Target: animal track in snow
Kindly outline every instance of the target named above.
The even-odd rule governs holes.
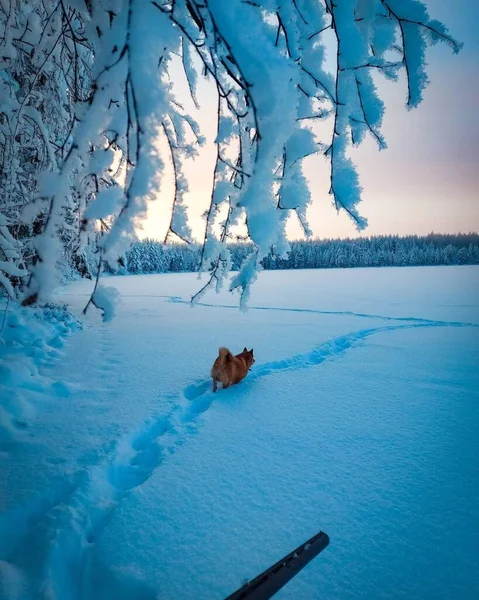
[[[302,308],[278,307],[256,306],[248,306],[248,310],[255,311],[269,311],[314,314],[333,316],[348,316],[389,321],[422,323],[434,326],[470,326],[475,327],[479,326],[478,324],[461,322],[450,321],[434,320],[417,317],[397,317],[372,314],[349,311],[332,311],[316,309]],[[238,310],[238,305],[225,305],[202,302],[197,302],[192,305],[211,308],[233,309]],[[159,296],[166,299],[170,303],[191,305],[191,301],[178,296],[169,296],[171,297]]]
[[[78,473],[74,474],[69,485],[62,489],[49,500],[40,502],[32,509],[37,521],[48,512],[56,515],[55,539],[51,544],[46,566],[52,577],[51,583],[61,598],[63,581],[68,581],[70,569],[81,569],[85,564],[85,550],[98,540],[114,515],[116,509],[126,496],[144,484],[171,454],[175,452],[195,430],[200,415],[208,411],[214,399],[221,400],[222,392],[213,394],[210,379],[191,383],[176,395],[167,394],[159,397],[159,404],[174,404],[167,414],[153,415],[136,430],[109,444],[99,463],[86,461]],[[471,324],[437,321],[408,321],[368,328],[338,336],[324,342],[307,352],[254,366],[248,378],[254,380],[276,373],[314,367],[347,351],[372,335],[388,332],[416,328],[447,327],[465,327]],[[395,319],[383,318],[388,321],[399,321]]]

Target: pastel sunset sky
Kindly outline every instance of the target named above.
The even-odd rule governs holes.
[[[360,211],[369,220],[369,227],[360,235],[399,234],[426,234],[432,231],[446,233],[479,231],[479,36],[476,31],[479,20],[479,0],[425,0],[431,16],[444,22],[452,35],[465,44],[459,55],[455,55],[444,43],[428,49],[427,58],[430,84],[425,92],[423,104],[413,111],[405,110],[406,84],[404,75],[394,84],[378,77],[377,84],[386,107],[383,129],[389,149],[380,152],[372,139],[367,139],[359,149],[354,149],[352,156],[358,168],[363,193]],[[201,215],[209,205],[215,150],[212,141],[215,135],[215,94],[212,84],[202,83],[199,94],[202,110],[200,124],[209,142],[188,169],[190,191],[187,197],[190,225],[196,238],[201,241],[204,227]],[[305,160],[305,172],[310,182],[313,201],[308,213],[310,224],[316,238],[353,237],[359,234],[345,214],[337,214],[328,195],[329,183],[328,162],[318,154]],[[164,238],[172,199],[172,183],[165,180],[158,199],[151,203],[139,237]],[[302,230],[292,218],[287,228],[291,239],[302,237]]]

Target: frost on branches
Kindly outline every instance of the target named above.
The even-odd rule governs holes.
[[[183,166],[205,142],[194,114],[186,109],[171,78],[175,61],[179,61],[186,75],[189,104],[200,109],[197,88],[199,78],[208,77],[216,94],[216,156],[209,207],[206,212],[201,266],[210,276],[195,300],[210,286],[220,287],[231,266],[227,243],[237,225],[245,222],[253,249],[232,281],[231,289],[239,289],[244,303],[265,255],[285,256],[289,249],[284,230],[288,215],[295,213],[308,237],[306,211],[312,195],[302,169],[303,159],[312,154],[324,155],[330,164],[330,192],[335,208],[345,210],[360,230],[367,224],[358,211],[361,190],[350,150],[370,134],[381,149],[387,146],[380,130],[384,108],[373,80],[374,72],[395,81],[402,70],[406,76],[408,109],[417,106],[427,83],[425,46],[446,41],[456,53],[461,48],[441,23],[430,19],[424,3],[417,0],[99,0],[60,0],[56,2],[0,0],[0,283],[6,293],[28,305],[45,301],[53,289],[60,255],[67,256],[83,275],[89,275],[82,248],[94,237],[97,244],[97,272],[123,254],[134,237],[136,220],[143,216],[148,201],[159,197],[166,170],[174,174],[174,199],[166,238],[191,240],[184,196],[189,187]],[[90,302],[104,309],[104,295],[97,281]],[[332,74],[325,67],[325,43],[337,58]],[[162,139],[168,152],[158,150]]]

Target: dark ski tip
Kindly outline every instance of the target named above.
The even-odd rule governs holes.
[[[323,550],[329,545],[330,539],[328,535],[321,531],[254,579],[247,583],[241,588],[224,600],[266,600],[270,598],[275,594],[294,577],[312,560]]]

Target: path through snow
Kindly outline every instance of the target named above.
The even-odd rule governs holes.
[[[3,534],[0,549],[4,589],[26,598],[53,593],[62,598],[222,598],[322,527],[332,538],[331,547],[280,594],[285,598],[327,598],[448,597],[454,590],[466,598],[478,581],[467,569],[467,548],[472,551],[473,537],[463,540],[454,563],[456,574],[446,587],[442,575],[434,575],[442,555],[430,545],[414,550],[396,534],[404,577],[397,579],[384,536],[410,514],[411,500],[402,480],[415,487],[432,474],[421,471],[422,458],[413,448],[442,446],[441,436],[453,445],[461,437],[457,453],[432,465],[440,471],[425,494],[443,490],[434,518],[455,507],[441,477],[454,473],[461,478],[464,497],[459,500],[459,532],[470,518],[479,523],[472,499],[479,464],[466,444],[477,427],[477,373],[472,368],[479,355],[477,342],[478,310],[472,294],[478,269],[362,269],[369,282],[361,289],[362,299],[348,298],[342,277],[354,280],[359,271],[282,273],[265,273],[251,309],[245,316],[215,297],[191,310],[185,304],[196,283],[192,276],[152,276],[109,279],[123,292],[123,305],[115,322],[104,326],[92,315],[85,329],[71,337],[61,359],[43,370],[57,384],[42,395],[35,420],[29,424],[30,439],[4,456],[9,486],[0,525]],[[220,344],[235,347],[253,346],[258,360],[246,382],[233,389],[213,395],[209,379],[203,379]],[[359,526],[352,516],[371,491],[364,487],[365,470],[379,505],[370,506],[371,539],[366,540],[359,566],[346,570],[342,561],[357,555],[350,527]],[[62,296],[78,309],[85,298],[86,283],[74,283]],[[420,270],[424,282],[418,290],[399,288],[418,274]],[[429,433],[421,425],[440,404],[441,410]],[[418,582],[413,575],[417,561],[430,569]],[[329,464],[318,470],[326,457],[348,473],[335,473]],[[444,273],[456,280],[455,296],[444,282]],[[458,472],[453,467],[467,455],[472,461]],[[364,577],[374,567],[378,571],[374,585]],[[431,308],[414,297],[436,298]],[[398,486],[388,480],[388,473],[398,472]],[[426,506],[419,502],[418,515],[425,521]],[[444,430],[451,419],[458,431]],[[429,523],[435,536],[441,524]],[[275,286],[283,291],[279,307]],[[282,281],[297,289],[285,292]],[[384,431],[376,440],[374,427]],[[396,282],[397,296],[388,283]],[[377,412],[384,413],[373,427]]]

